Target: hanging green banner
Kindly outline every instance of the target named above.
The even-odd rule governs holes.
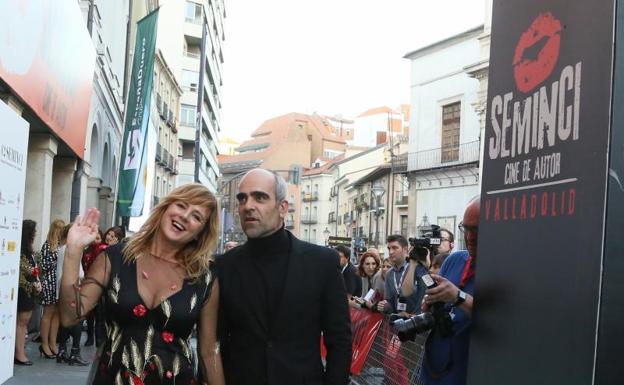
[[[126,108],[123,143],[120,167],[118,201],[118,215],[136,217],[141,215],[143,210],[147,167],[154,166],[147,160],[147,136],[149,125],[155,49],[157,31],[158,9],[137,22],[137,31],[132,70],[130,88]]]

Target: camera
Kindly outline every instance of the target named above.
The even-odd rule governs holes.
[[[395,332],[401,341],[413,340],[417,334],[420,334],[430,330],[434,333],[438,333],[442,337],[449,337],[453,335],[453,323],[452,318],[449,312],[445,307],[445,302],[435,302],[430,307],[431,311],[422,313],[408,318],[405,318],[395,315],[391,319],[391,324]],[[428,274],[424,274],[422,279],[428,289],[432,288],[437,286],[436,281]]]
[[[409,242],[412,248],[409,254],[410,259],[421,261],[425,259],[429,253],[431,255],[437,254],[437,248],[441,243],[441,236],[440,227],[434,224],[430,226],[431,230],[424,233],[422,238],[409,238]]]

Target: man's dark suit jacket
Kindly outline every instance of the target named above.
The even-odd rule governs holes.
[[[305,384],[324,385],[347,385],[351,361],[351,326],[346,293],[339,266],[339,259],[336,251],[301,241],[288,232],[291,243],[290,259],[284,286],[284,292],[273,324],[269,325],[263,305],[257,301],[257,287],[251,287],[247,278],[255,273],[247,258],[254,258],[247,244],[237,247],[219,258],[217,266],[220,292],[219,328],[222,356],[227,385],[292,385]],[[320,338],[322,331],[327,349],[326,370],[323,369],[320,352]]]
[[[357,274],[357,270],[353,264],[348,263],[342,274],[347,292],[349,294],[353,296],[359,296],[357,297],[363,296],[362,291],[362,281],[361,277]]]

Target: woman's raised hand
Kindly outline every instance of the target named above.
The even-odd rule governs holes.
[[[68,233],[67,240],[67,248],[83,249],[95,240],[98,230],[98,225],[100,214],[99,210],[95,208],[91,208],[82,216],[78,215],[75,220]]]

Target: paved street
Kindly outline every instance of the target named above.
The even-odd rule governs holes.
[[[35,365],[29,367],[14,365],[14,377],[5,382],[4,385],[37,385],[41,384],[50,385],[84,385],[91,366],[80,367],[63,364],[57,364],[55,359],[47,359],[39,357],[38,343],[27,342],[27,352],[28,356]],[[88,361],[92,361],[95,351],[95,347],[83,348],[81,352],[83,358]],[[86,337],[83,332],[83,344]]]

